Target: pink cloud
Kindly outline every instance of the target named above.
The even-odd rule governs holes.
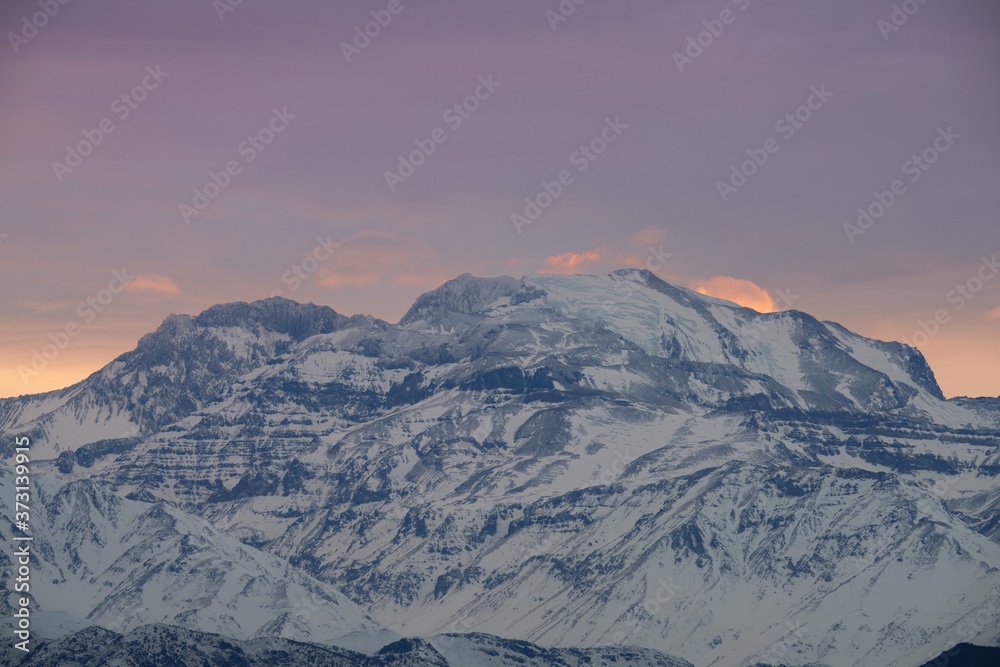
[[[689,285],[699,293],[735,302],[740,305],[765,313],[776,311],[774,302],[768,291],[750,281],[726,276],[717,276],[703,281],[694,281]]]
[[[180,290],[171,278],[165,276],[155,275],[139,275],[125,287],[128,292],[153,292],[170,295],[180,295]]]
[[[601,248],[581,253],[566,252],[546,258],[545,262],[550,268],[542,273],[561,273],[568,274],[575,273],[583,268],[599,262],[606,252],[605,248]]]

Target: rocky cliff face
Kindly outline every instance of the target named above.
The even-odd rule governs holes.
[[[665,283],[646,271],[625,270],[603,277],[538,275],[517,280],[461,277],[420,298],[398,325],[277,299],[216,307],[195,318],[173,316],[148,340],[88,380],[60,394],[0,400],[0,423],[7,433],[32,432],[53,459],[40,468],[65,479],[87,479],[134,499],[165,502],[203,517],[227,535],[270,553],[335,586],[385,624],[406,635],[478,631],[553,645],[586,646],[628,642],[713,665],[803,663],[917,665],[961,640],[1000,644],[995,628],[958,638],[955,630],[1000,587],[1000,412],[991,400],[944,400],[922,355],[905,345],[870,340],[797,311],[763,314]],[[138,428],[122,438],[122,423]]]

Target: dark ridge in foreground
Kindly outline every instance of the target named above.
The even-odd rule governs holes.
[[[961,643],[942,653],[933,660],[923,664],[919,667],[997,667],[1000,663],[1000,647],[984,647],[965,643]]]
[[[466,635],[444,635],[434,639],[402,639],[386,645],[371,656],[333,646],[304,643],[276,637],[242,640],[160,624],[150,624],[121,634],[94,626],[57,640],[41,641],[27,654],[12,648],[0,657],[0,667],[238,667],[609,667],[625,664],[641,667],[694,667],[690,663],[653,650],[634,647],[601,647],[589,649],[547,649],[523,641],[511,640],[478,633]],[[462,657],[458,660],[445,658],[453,650]]]

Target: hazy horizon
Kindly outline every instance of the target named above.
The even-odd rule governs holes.
[[[726,300],[738,305],[744,305],[732,297],[743,296],[743,301],[752,301],[759,295],[753,294],[731,294],[726,297],[713,294],[706,287],[696,288],[676,283],[670,283],[709,296]],[[318,304],[313,301],[307,301],[296,299],[294,295],[274,294],[273,295],[250,300],[244,300],[214,304],[210,308],[227,303],[246,303],[250,304],[274,298],[284,298],[302,304],[308,304],[331,307],[329,304]],[[371,313],[363,312],[346,312],[335,309],[338,313],[349,317],[357,315],[370,316],[391,324],[398,324],[400,320],[405,314],[409,306],[397,315],[399,316],[385,317],[379,317]],[[135,344],[117,354],[99,367],[66,385],[45,391],[56,391],[69,387],[82,381],[105,366],[119,356],[134,349]],[[196,317],[207,309],[196,312],[172,312],[165,315],[163,319],[176,315],[191,317]],[[549,271],[542,271],[537,273],[518,275],[506,275],[509,277],[520,280],[535,275],[544,275],[554,273]],[[789,308],[777,307],[769,311],[756,311],[760,312],[779,312],[783,310],[799,310],[793,307]],[[946,398],[952,398],[960,396],[976,397],[964,394],[950,395],[945,391]],[[0,394],[0,398],[7,398],[16,397],[25,394],[13,394],[9,396]],[[572,274],[585,277],[602,275],[604,274]],[[780,297],[784,295],[779,295],[778,303],[773,304],[777,306],[781,306]],[[636,267],[620,267],[624,269]],[[146,333],[154,331],[155,327]],[[449,278],[446,282],[455,278]],[[31,392],[35,393],[45,393],[43,392]],[[931,370],[935,371],[932,365]],[[743,306],[752,308],[753,306]]]

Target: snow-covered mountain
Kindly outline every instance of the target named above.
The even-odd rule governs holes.
[[[604,277],[543,275],[489,279],[462,276],[419,298],[398,325],[280,299],[217,306],[196,317],[175,316],[93,377],[59,393],[0,400],[0,438],[29,434],[48,461],[36,464],[37,470],[195,513],[232,538],[277,556],[338,588],[383,624],[405,635],[481,632],[560,647],[634,644],[684,657],[699,665],[800,664],[916,666],[961,641],[1000,645],[1000,623],[978,623],[1000,584],[1000,402],[990,399],[944,399],[922,355],[906,345],[870,340],[797,311],[764,314],[663,282],[648,271],[624,270]]]
[[[41,476],[29,486],[32,503],[29,590],[7,590],[0,601],[0,608],[8,622],[22,595],[30,598],[32,639],[27,654],[8,645],[0,654],[0,665],[64,666],[68,665],[158,667],[165,665],[290,665],[456,667],[472,665],[512,667],[528,664],[547,667],[614,665],[620,661],[644,667],[692,667],[689,663],[656,651],[634,647],[604,647],[588,649],[548,649],[523,642],[480,634],[447,634],[424,639],[405,639],[381,626],[341,594],[277,558],[235,541],[204,521],[161,503],[152,504],[120,499],[89,480],[61,484]],[[0,540],[22,547],[9,529],[15,515],[7,501],[15,497],[12,475],[0,470]],[[7,582],[16,568],[9,552],[2,552],[0,565]]]
[[[80,444],[102,442],[96,454],[113,453],[137,436],[147,435],[216,400],[236,378],[274,358],[294,344],[316,334],[332,332],[350,323],[365,323],[372,319],[361,316],[347,319],[331,309],[279,298],[253,304],[231,304],[210,308],[196,317],[170,315],[156,331],[141,338],[136,348],[80,383],[62,390],[10,400],[0,400],[0,429],[30,429],[47,454],[77,449]],[[0,447],[10,450],[11,445],[5,442]]]
[[[306,575],[275,556],[247,546],[226,535],[202,519],[187,514],[164,503],[150,504],[121,499],[93,481],[83,480],[63,484],[39,475],[30,487],[30,594],[36,614],[36,632],[59,635],[46,626],[56,623],[80,628],[95,624],[122,632],[153,621],[241,638],[279,636],[304,641],[328,641],[352,633],[377,633],[384,628],[333,588]],[[7,544],[15,544],[13,501],[15,497],[14,476],[4,469],[0,473],[0,538]],[[19,593],[8,587],[2,606],[11,610]],[[0,555],[0,564],[7,574],[14,570],[9,551]]]

